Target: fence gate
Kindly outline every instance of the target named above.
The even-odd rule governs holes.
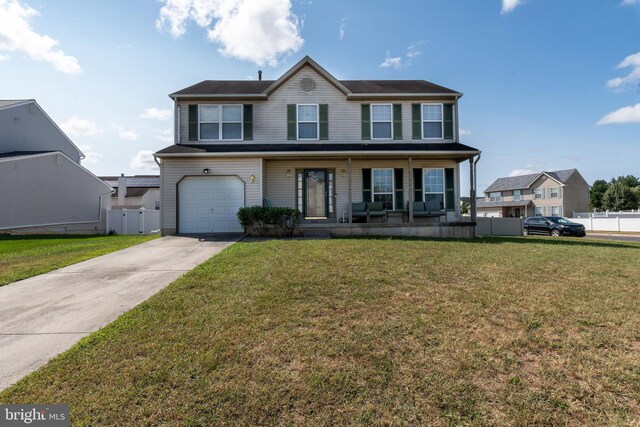
[[[134,209],[118,209],[107,211],[107,233],[112,232],[116,234],[126,235],[145,234],[151,234],[159,231],[159,210]]]

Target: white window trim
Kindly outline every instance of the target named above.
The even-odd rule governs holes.
[[[375,194],[392,194],[392,204],[391,209],[394,210],[396,205],[395,204],[395,174],[393,168],[372,168],[371,181],[371,198],[372,202],[375,202]],[[391,171],[392,183],[392,188],[391,192],[375,192],[374,173],[376,170]]]
[[[319,134],[320,129],[319,128],[319,104],[310,104],[307,103],[303,104],[296,104],[296,140],[302,140],[315,141],[319,140],[320,135]],[[299,138],[299,123],[313,123],[313,121],[299,121],[298,117],[299,113],[299,106],[316,106],[316,128],[317,128],[316,132],[317,138]]]
[[[563,216],[562,207],[561,205],[552,205],[554,206],[549,206],[549,215],[552,216],[556,216],[561,217]],[[555,214],[553,212],[554,208],[557,208],[558,212],[559,213]]]
[[[423,140],[440,140],[444,139],[444,112],[443,103],[421,103],[421,135]],[[426,122],[433,123],[437,122],[441,122],[441,138],[426,138],[424,135],[424,123]],[[424,105],[439,105],[441,110],[441,120],[424,120]]]
[[[394,135],[393,130],[394,119],[393,114],[393,104],[389,103],[378,103],[374,104],[370,104],[370,118],[371,116],[370,125],[371,140],[393,140]],[[374,122],[373,117],[373,105],[378,106],[389,106],[391,110],[391,118],[389,122],[391,129],[391,138],[374,138],[373,126]],[[377,123],[386,123],[387,121],[376,120]]]
[[[522,199],[523,193],[522,195],[522,190],[513,190],[512,195],[512,200],[515,201],[520,201],[524,199]],[[515,194],[516,191],[520,192],[518,193],[520,194]]]
[[[551,187],[549,193],[549,198],[559,198],[560,196],[560,192],[559,187]],[[554,196],[553,192],[554,188],[556,190],[556,194]]]
[[[443,198],[443,207],[445,211],[447,209],[446,202],[446,185],[445,168],[423,168],[422,184],[423,188],[423,201],[426,201],[426,194],[442,194]],[[438,170],[442,171],[443,187],[443,192],[427,192],[426,189],[425,179],[427,170]]]
[[[198,104],[198,141],[244,141],[244,116],[243,118],[244,111],[243,104]],[[240,123],[241,134],[239,139],[222,139],[222,133],[223,123]],[[206,123],[218,123],[219,127],[218,132],[219,139],[207,139],[201,138],[200,134],[201,124]],[[240,107],[240,121],[222,121],[222,112],[223,106],[231,106]],[[202,121],[201,119],[202,115],[200,109],[203,106],[218,106],[218,121],[216,122]]]
[[[489,193],[489,197],[490,201],[503,201],[503,196],[501,191],[497,191],[495,192],[491,192]],[[490,195],[495,193],[500,194],[498,197],[492,196]]]
[[[537,188],[533,190],[533,198],[534,200],[539,199],[544,199],[544,189],[540,188]],[[539,198],[538,195],[538,190],[540,193]]]
[[[540,207],[536,206],[535,208],[534,206],[534,216],[545,216],[544,207]],[[540,210],[540,213],[538,213],[538,210]]]

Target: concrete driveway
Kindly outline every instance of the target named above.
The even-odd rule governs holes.
[[[145,300],[188,271],[238,240],[241,236],[191,237],[168,236],[69,266],[41,275],[0,287],[0,391],[43,365],[51,358],[68,349],[81,338],[108,324],[122,314]]]

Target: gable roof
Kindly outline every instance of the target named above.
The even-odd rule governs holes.
[[[32,101],[28,99],[23,99],[19,100],[0,100],[0,108],[11,106],[13,105],[26,103],[30,101]]]
[[[429,96],[437,95],[446,96],[463,96],[460,92],[423,80],[338,80],[310,57],[306,56],[277,79],[278,80],[206,80],[175,92],[169,95],[173,99],[183,97],[216,97],[229,96],[266,98],[307,65],[319,74],[346,96],[398,95]]]
[[[485,191],[485,193],[503,191],[522,189],[529,188],[540,176],[545,175],[562,184],[566,184],[567,180],[577,171],[575,168],[570,169],[547,172],[544,171],[540,173],[515,176],[511,177],[505,177],[496,179]]]
[[[125,176],[125,184],[127,188],[160,188],[160,179],[159,175],[135,175],[133,176]],[[100,178],[112,187],[117,188],[118,186],[118,182],[121,177],[117,176],[101,176]]]

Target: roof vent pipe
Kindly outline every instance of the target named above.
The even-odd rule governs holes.
[[[258,80],[261,81],[262,79],[262,70],[258,70]]]

